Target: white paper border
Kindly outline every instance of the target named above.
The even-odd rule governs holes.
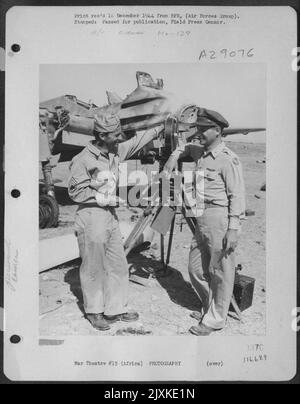
[[[296,333],[291,329],[292,318],[291,313],[296,303],[296,73],[291,70],[292,50],[296,45],[296,12],[288,7],[163,7],[147,7],[147,11],[169,11],[180,10],[209,12],[238,12],[241,22],[222,33],[219,28],[195,28],[195,36],[184,42],[179,42],[177,37],[166,42],[156,40],[150,27],[144,27],[147,33],[141,43],[139,37],[117,37],[113,27],[109,28],[110,41],[92,38],[85,26],[79,29],[72,24],[72,13],[105,9],[101,7],[14,7],[7,12],[6,59],[5,217],[5,240],[12,258],[17,256],[15,265],[18,276],[14,291],[5,283],[6,330],[5,334],[4,367],[6,376],[13,380],[244,380],[290,380],[296,373]],[[267,337],[222,337],[218,338],[170,337],[109,337],[66,337],[64,345],[43,347],[38,346],[38,136],[38,72],[40,64],[55,63],[160,63],[197,62],[198,48],[215,48],[214,47],[255,48],[254,63],[267,63],[267,88],[268,94],[267,117],[267,161],[267,286],[268,290],[267,311]],[[177,368],[156,367],[105,369],[78,369],[73,366],[73,360],[93,360],[109,358],[112,352],[121,360],[124,353],[124,360],[181,360],[184,366]],[[268,360],[254,365],[243,365],[242,360],[250,344],[263,344]],[[218,358],[222,357],[227,365],[220,369],[210,369],[205,366],[206,360],[212,359],[212,352]],[[9,343],[11,334],[22,335],[22,342],[16,345]],[[110,7],[109,10],[136,11],[146,9],[135,7]],[[11,43],[21,44],[21,53],[13,55],[10,50]],[[21,198],[13,199],[10,194],[13,188],[21,189]]]

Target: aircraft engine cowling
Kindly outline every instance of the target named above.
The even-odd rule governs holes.
[[[67,127],[66,130],[71,132],[85,134],[83,135],[88,135],[92,136],[93,135],[94,123],[94,119],[85,117],[75,116],[70,115],[70,119]]]

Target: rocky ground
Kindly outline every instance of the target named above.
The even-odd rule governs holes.
[[[140,313],[139,321],[129,325],[122,323],[114,324],[108,332],[99,332],[91,327],[84,317],[82,303],[82,296],[79,279],[80,258],[40,274],[40,336],[96,335],[187,335],[189,327],[196,324],[196,320],[190,317],[191,312],[199,309],[200,303],[189,281],[187,266],[191,234],[187,225],[180,226],[181,219],[180,214],[177,218],[170,266],[166,274],[160,271],[161,267],[159,261],[160,250],[158,234],[155,238],[150,249],[130,256],[129,261],[138,276],[139,283],[130,282],[130,307]],[[237,262],[242,265],[242,274],[255,278],[255,288],[253,306],[242,313],[243,321],[238,321],[234,313],[230,313],[226,328],[212,335],[265,335],[266,287],[265,214],[266,192],[259,190],[265,181],[265,173],[266,165],[263,161],[266,153],[265,144],[239,143],[228,142],[231,149],[237,153],[242,161],[246,186],[247,208],[255,213],[245,221],[237,252]],[[76,206],[71,204],[64,189],[57,187],[57,195],[60,205],[60,219],[58,228],[40,230],[40,238],[48,238],[73,232],[73,223]],[[137,209],[119,208],[119,219],[135,220],[139,212]],[[55,169],[56,182],[59,186],[66,177],[67,167],[63,165]],[[151,275],[152,271],[157,271],[158,276]]]

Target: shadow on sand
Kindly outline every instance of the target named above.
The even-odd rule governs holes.
[[[133,265],[137,275],[143,277],[148,273],[154,273],[154,275],[161,287],[165,289],[169,296],[171,301],[183,307],[193,311],[201,309],[201,303],[191,284],[184,279],[180,271],[179,271],[173,267],[168,266],[167,270],[163,272],[161,262],[152,258],[145,257],[142,253],[128,256],[128,262]]]
[[[79,269],[81,264],[81,259],[78,259],[74,262],[74,266],[65,274],[64,281],[70,285],[70,290],[74,295],[77,299],[77,304],[80,310],[83,314],[85,314],[83,304],[83,296],[80,281]]]
[[[164,288],[168,294],[172,302],[191,311],[199,311],[201,308],[200,300],[189,282],[185,281],[180,271],[172,267],[168,267],[167,271],[162,271],[160,262],[151,258],[146,257],[141,254],[133,254],[128,257],[128,263],[134,267],[135,275],[141,278],[147,279],[151,273],[156,273],[155,277],[162,288]],[[77,303],[80,310],[84,313],[83,302],[83,297],[80,282],[79,270],[81,262],[79,258],[75,263],[75,266],[66,273],[64,281],[70,285],[70,289],[71,291],[77,299]],[[141,285],[141,288],[146,287]]]

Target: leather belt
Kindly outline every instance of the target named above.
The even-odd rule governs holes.
[[[113,210],[116,208],[113,206],[100,206],[96,203],[89,203],[85,204],[79,204],[78,210],[80,210],[86,208],[94,207],[106,210]]]

